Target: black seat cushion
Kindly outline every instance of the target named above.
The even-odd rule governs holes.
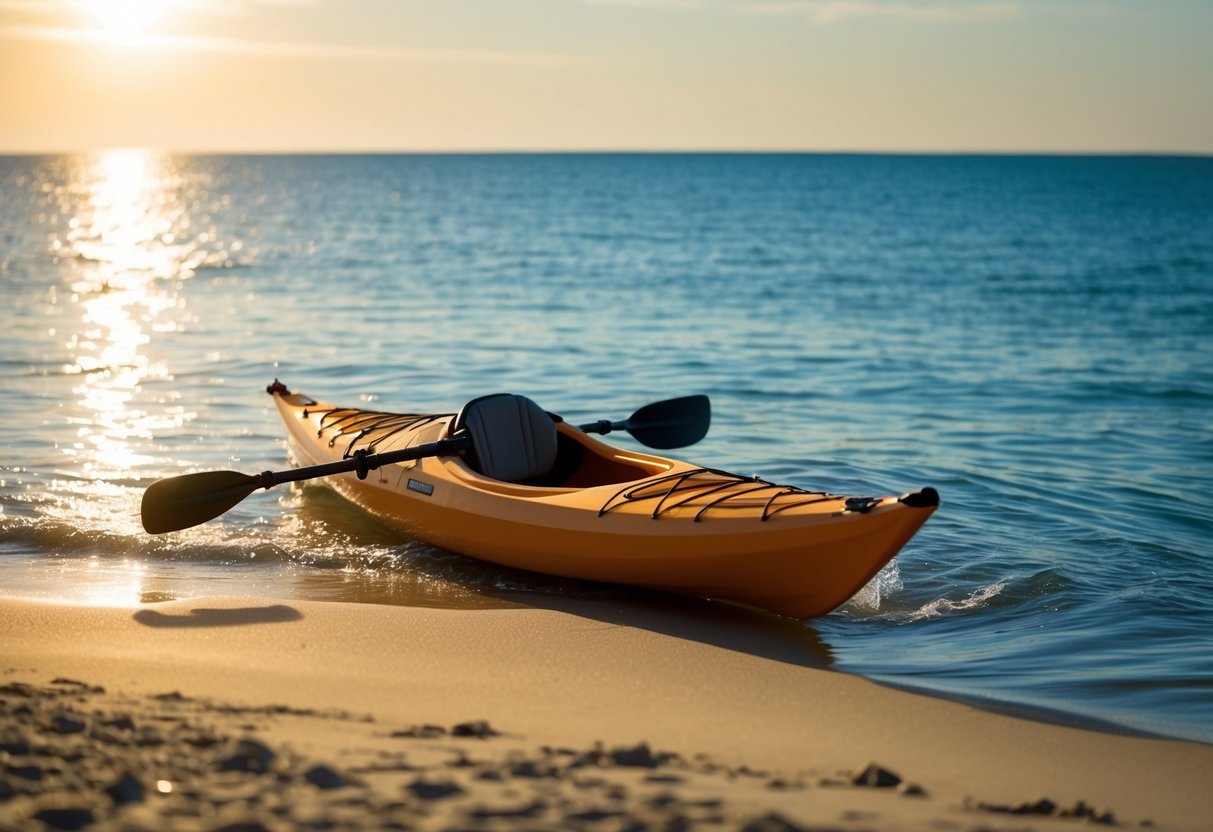
[[[533,401],[523,396],[510,394],[496,394],[476,399],[466,404],[452,425],[452,433],[466,430],[472,441],[472,451],[468,458],[469,463],[484,476],[510,482],[519,482],[543,476],[553,469],[557,454],[557,430],[551,417]]]

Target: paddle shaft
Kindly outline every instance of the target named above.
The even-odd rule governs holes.
[[[602,435],[606,435],[613,431],[624,430],[628,424],[628,420],[620,421],[600,420],[579,426],[579,430],[585,433],[593,433]]]
[[[663,421],[648,421],[641,425],[636,426],[631,419],[619,421],[601,420],[578,426],[579,430],[586,433],[593,433],[605,435],[615,431],[631,431],[635,429],[653,430],[682,427],[684,423],[678,419],[671,419]]]
[[[374,454],[358,452],[352,457],[328,463],[276,472],[266,471],[258,476],[258,487],[267,489],[279,484],[306,480],[354,471],[359,472],[359,478],[365,478],[367,472],[389,464],[436,456],[453,454],[471,448],[471,439],[463,435],[454,438],[441,440],[412,447]]]

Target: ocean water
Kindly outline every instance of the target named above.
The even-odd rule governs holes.
[[[935,485],[943,507],[878,578],[838,612],[794,627],[812,661],[887,682],[1056,717],[1213,742],[1213,158],[738,155],[306,156],[206,157],[124,151],[85,156],[0,158],[0,447],[0,594],[112,605],[226,593],[454,607],[557,606],[574,597],[649,605],[690,621],[723,612],[723,605],[507,571],[396,537],[318,485],[256,494],[219,520],[179,534],[150,538],[138,524],[140,494],[156,478],[195,470],[284,468],[284,440],[263,387],[275,377],[319,399],[386,409],[451,411],[476,394],[519,391],[571,419],[621,418],[649,400],[705,392],[714,402],[710,435],[679,455],[704,464],[847,494],[886,494]],[[770,624],[770,639],[797,641],[784,622]]]

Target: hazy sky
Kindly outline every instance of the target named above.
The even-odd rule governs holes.
[[[206,151],[707,149],[1179,151],[1213,153],[1213,0],[515,0],[0,0],[0,152],[37,152],[127,146]]]

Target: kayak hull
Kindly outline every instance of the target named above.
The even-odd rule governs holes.
[[[577,458],[557,482],[521,485],[489,479],[472,470],[460,456],[432,457],[384,466],[360,479],[353,473],[326,479],[340,494],[381,521],[407,535],[464,555],[511,567],[578,579],[614,582],[745,603],[790,617],[807,618],[825,614],[848,600],[897,554],[935,509],[938,500],[887,498],[859,501],[743,478],[661,457],[617,449],[561,422],[557,425],[562,452]],[[389,414],[327,405],[298,394],[274,393],[296,464],[315,465],[346,458],[359,450],[378,453],[444,439],[452,416]]]

